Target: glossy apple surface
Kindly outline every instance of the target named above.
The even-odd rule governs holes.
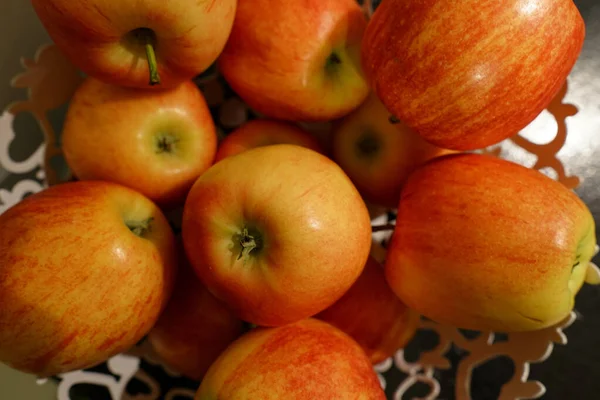
[[[103,182],[78,182],[57,185],[25,199],[0,216],[0,361],[18,370],[44,377],[93,366],[132,347],[148,333],[164,308],[171,293],[177,265],[174,237],[169,224],[159,209],[141,194],[119,185]]]
[[[397,226],[391,240],[385,266],[387,280],[393,290],[409,307],[434,320],[457,327],[478,330],[515,331],[537,330],[556,324],[566,317],[573,308],[575,296],[583,284],[596,243],[594,220],[589,210],[574,192],[539,172],[505,160],[476,154],[445,156],[432,161],[414,173],[404,187],[398,212]]]
[[[332,157],[350,177],[365,199],[374,204],[390,208],[397,208],[402,187],[409,175],[418,167],[430,159],[450,152],[430,144],[419,135],[402,123],[391,123],[389,119],[390,115],[375,94],[371,94],[361,106],[336,124],[332,139]]]
[[[432,143],[441,147],[459,150],[469,150],[486,147],[516,134],[538,116],[561,88],[579,56],[585,36],[584,21],[572,0],[506,0],[502,1],[438,0],[413,1],[399,0],[383,0],[375,12],[366,31],[362,45],[362,64],[371,86],[391,113]]]
[[[197,178],[213,164],[217,146],[216,128],[204,97],[195,84],[189,81],[172,90],[152,91],[112,86],[95,79],[87,79],[77,90],[70,104],[62,133],[62,146],[66,161],[79,180],[103,180],[112,181],[135,189],[161,206],[182,205],[189,190]]]
[[[296,323],[276,328],[258,328],[244,335],[228,348],[210,368],[196,395],[195,400],[231,400],[235,399],[290,400],[325,399],[348,400],[352,399],[377,400],[386,400],[378,379],[368,359],[360,347],[347,335],[330,325],[313,319],[307,319]]]
[[[192,0],[174,1],[146,0],[132,1],[110,0],[31,0],[37,15],[53,41],[57,44],[70,61],[88,75],[108,83],[120,86],[147,88],[151,87],[146,45],[150,43],[154,50],[160,82],[156,87],[171,88],[191,79],[205,70],[215,61],[224,47],[232,28],[237,0],[196,1]]]
[[[219,144],[215,161],[217,162],[224,158],[232,156],[253,148],[270,145],[279,144],[291,144],[305,147],[318,152],[323,153],[320,144],[316,138],[301,128],[293,124],[281,121],[266,119],[255,119],[247,122],[226,136]]]
[[[198,279],[186,260],[179,265],[181,265],[173,293],[166,308],[153,328],[148,335],[148,340],[154,351],[161,359],[167,365],[172,369],[196,381],[200,381],[210,366],[227,347],[243,333],[244,323],[239,319],[220,301],[213,296]],[[185,259],[183,254],[179,254],[181,259]]]
[[[392,356],[398,350],[406,345],[413,338],[419,323],[419,315],[408,307],[396,296],[387,283],[383,266],[370,256],[360,277],[344,296],[333,305],[317,315],[316,318],[331,324],[351,336],[363,349],[373,364],[377,364]]]
[[[368,94],[368,86],[362,74],[360,63],[360,44],[367,21],[358,3],[353,0],[322,0],[290,1],[248,0],[239,2],[231,35],[223,52],[219,58],[220,71],[231,86],[251,108],[266,116],[278,119],[298,121],[324,121],[342,116],[357,107]]]
[[[192,187],[184,208],[182,234],[187,255],[196,272],[211,292],[234,310],[241,319],[262,326],[276,326],[297,321],[318,313],[338,300],[358,278],[366,262],[371,244],[371,229],[368,211],[359,193],[346,175],[332,160],[314,151],[295,145],[274,145],[252,149],[214,164]]]

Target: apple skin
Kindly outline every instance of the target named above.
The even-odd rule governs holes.
[[[223,159],[243,152],[250,149],[263,146],[278,144],[292,144],[308,148],[323,154],[321,146],[316,138],[299,127],[287,122],[267,119],[255,119],[247,122],[232,132],[224,138],[218,146],[217,154],[215,158],[215,163]]]
[[[373,364],[377,364],[394,355],[396,351],[405,346],[413,337],[418,327],[420,319],[419,314],[410,309],[396,296],[387,283],[383,266],[370,256],[361,275],[345,295],[333,305],[314,317],[336,327],[352,337],[363,349]]]
[[[276,326],[294,322],[315,315],[337,301],[359,277],[366,262],[371,245],[371,229],[368,211],[360,195],[349,179],[332,160],[314,151],[295,145],[281,144],[252,149],[214,164],[193,186],[184,205],[182,235],[188,259],[198,275],[213,295],[225,302],[242,320],[261,326]],[[254,237],[257,247],[244,255],[241,243],[251,241],[250,236]],[[244,235],[244,228],[248,229],[249,236]]]
[[[133,190],[112,183],[96,181],[59,184],[29,197],[0,215],[0,361],[20,371],[46,377],[93,366],[132,347],[150,331],[164,308],[172,291],[177,265],[174,236],[164,215],[151,201]],[[142,223],[150,219],[149,228],[138,236],[125,223]]]
[[[244,322],[235,316],[233,312],[211,294],[199,280],[191,268],[183,253],[183,245],[180,245],[180,257],[183,261],[180,267],[173,294],[160,318],[149,334],[147,338],[154,351],[165,364],[172,369],[196,381],[200,381],[211,365],[226,348],[244,332]]]
[[[402,187],[409,175],[418,167],[434,157],[450,153],[450,151],[432,145],[411,129],[402,123],[389,123],[390,114],[373,92],[359,108],[336,123],[332,136],[332,157],[348,175],[366,200],[371,203],[389,208],[397,208]]]
[[[306,319],[295,323],[275,328],[257,328],[244,335],[230,346],[211,367],[200,386],[195,397],[196,400],[229,400],[234,399],[289,400],[324,399],[348,400],[352,399],[377,400],[386,400],[378,379],[368,359],[358,344],[344,333],[329,324],[313,319]]]
[[[439,147],[457,150],[472,150],[492,145],[516,134],[534,120],[552,100],[562,86],[580,54],[585,36],[584,21],[572,0],[546,0],[532,1],[514,0],[475,2],[466,0],[427,0],[421,1],[383,0],[370,20],[362,45],[362,64],[371,86],[391,113],[429,141]]]
[[[508,161],[489,156],[469,154],[438,157],[415,172],[409,179],[402,192],[396,227],[391,240],[385,265],[387,281],[397,296],[409,306],[430,319],[461,328],[478,330],[513,331],[538,330],[555,324],[566,318],[573,307],[575,296],[583,284],[596,244],[594,220],[589,210],[574,192],[539,172]]]
[[[76,91],[69,106],[62,134],[63,150],[66,161],[79,180],[103,180],[115,182],[135,189],[163,207],[171,207],[183,204],[188,191],[199,176],[212,165],[217,150],[217,137],[215,125],[202,93],[191,80],[174,89],[155,91],[118,87],[89,77]]]
[[[325,121],[341,117],[356,108],[367,96],[369,89],[360,67],[360,45],[367,21],[359,5],[353,0],[319,0],[291,1],[250,0],[239,2],[231,35],[218,61],[220,70],[234,91],[253,109],[266,117],[295,121]]]
[[[152,30],[156,36],[155,49],[161,84],[153,87],[171,88],[191,79],[205,70],[215,61],[224,47],[232,28],[237,0],[187,1],[167,2],[159,0],[143,0],[134,2],[89,0],[32,0],[33,6],[40,20],[52,39],[72,63],[88,75],[108,83],[120,86],[150,88],[148,62],[144,46],[133,39],[131,32],[137,29],[146,28]]]

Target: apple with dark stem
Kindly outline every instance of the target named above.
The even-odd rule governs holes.
[[[141,0],[135,2],[116,0],[103,1],[99,0],[32,0],[33,7],[50,36],[74,65],[90,76],[115,85],[144,88],[160,85],[160,87],[174,87],[206,70],[217,58],[223,49],[231,31],[236,10],[237,0],[196,1],[192,0],[177,1]]]

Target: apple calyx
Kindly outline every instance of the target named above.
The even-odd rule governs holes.
[[[332,75],[336,73],[342,63],[342,59],[340,57],[336,52],[332,52],[327,58],[325,64],[325,69],[328,75]]]
[[[359,156],[363,156],[368,158],[372,158],[376,154],[377,154],[382,147],[380,141],[377,137],[376,134],[372,133],[370,129],[366,129],[366,131],[360,137],[356,144],[357,151]]]
[[[247,260],[251,252],[256,249],[260,249],[262,244],[261,243],[259,236],[250,234],[249,229],[245,227],[240,235],[239,242],[241,249],[240,253],[237,259],[239,260],[242,259]]]
[[[145,220],[139,221],[129,221],[125,222],[126,226],[129,228],[132,233],[139,237],[143,237],[151,228],[151,224],[154,219],[152,217]]]
[[[391,124],[397,124],[401,122],[398,118],[393,115],[390,115],[390,117],[388,119]]]
[[[149,71],[149,85],[152,86],[160,84],[161,82],[158,70],[158,65],[155,52],[156,38],[155,32],[148,28],[139,28],[134,30],[130,34],[134,39],[134,40],[144,47],[148,63]]]
[[[166,135],[161,135],[157,138],[157,142],[156,144],[157,148],[156,153],[160,154],[165,153],[170,153],[174,151],[175,144],[179,142],[178,138],[171,135],[165,134]]]

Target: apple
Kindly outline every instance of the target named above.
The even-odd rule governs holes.
[[[542,0],[530,1],[514,0],[475,2],[468,0],[429,0],[425,1],[383,0],[370,21],[362,43],[362,64],[370,85],[391,113],[430,142],[440,147],[458,150],[472,150],[489,146],[517,134],[537,117],[560,90],[581,52],[585,34],[584,21],[572,0]]]
[[[15,369],[42,377],[47,377],[93,366],[132,347],[150,331],[164,308],[171,293],[177,266],[174,236],[166,219],[156,205],[139,193],[117,184],[99,181],[84,181],[59,184],[32,195],[0,215],[0,361]]]
[[[161,206],[168,207],[183,204],[187,193],[197,178],[213,164],[217,146],[216,128],[204,97],[195,84],[189,81],[173,89],[154,91],[121,87],[107,84],[89,77],[76,91],[69,106],[62,134],[64,158],[76,177],[81,180],[101,180],[112,181],[135,189]]]
[[[360,45],[367,21],[356,0],[316,0],[292,1],[246,0],[239,3],[230,37],[218,61],[220,71],[235,92],[253,109],[264,116],[277,119],[299,121],[324,121],[340,117],[358,107],[368,94],[369,89],[360,67]]]
[[[392,356],[395,352],[406,345],[413,337],[419,325],[420,317],[417,313],[410,309],[396,296],[387,283],[383,267],[373,257],[369,257],[362,274],[351,288],[336,303],[314,317],[336,327],[352,337],[363,349],[373,364],[377,364]]]
[[[402,187],[409,175],[418,167],[430,159],[450,152],[430,144],[419,135],[402,123],[390,124],[388,111],[373,92],[360,107],[337,123],[333,132],[332,145],[332,157],[350,177],[365,199],[371,203],[389,208],[397,208]]]
[[[590,211],[574,192],[539,172],[496,157],[474,154],[460,154],[440,157],[431,161],[411,175],[402,192],[396,226],[390,244],[385,266],[387,282],[398,297],[409,306],[432,320],[465,329],[511,332],[543,329],[559,322],[568,316],[574,305],[574,298],[583,284],[596,245],[595,224]]]
[[[200,1],[186,0],[176,2],[156,0],[140,0],[135,2],[116,0],[31,0],[37,15],[51,38],[73,64],[90,76],[114,85],[143,88],[147,88],[157,85],[166,88],[174,87],[205,71],[217,58],[223,49],[231,31],[235,14],[237,0]]]
[[[195,396],[195,400],[206,400],[259,399],[263,400],[352,399],[385,400],[385,396],[375,372],[365,354],[355,341],[336,328],[326,323],[313,319],[308,319],[276,328],[257,328],[246,334],[231,345],[210,368]]]
[[[302,146],[318,152],[323,153],[322,148],[316,138],[296,125],[281,121],[266,119],[256,119],[247,122],[226,136],[219,144],[215,160],[217,162],[223,159],[257,147],[278,144],[292,144]]]
[[[314,151],[297,145],[280,144],[252,149],[216,163],[198,179],[190,191],[184,207],[182,233],[186,253],[196,273],[214,296],[225,302],[242,320],[261,326],[276,326],[291,323],[318,313],[337,301],[359,277],[369,254],[371,239],[370,218],[365,204],[351,181],[331,159]]]
[[[173,295],[155,326],[149,333],[147,338],[153,350],[166,366],[194,380],[200,381],[210,366],[225,349],[245,331],[244,322],[239,319],[220,301],[213,296],[199,280],[185,259],[185,255],[181,252],[181,258],[185,260],[181,265],[175,286]]]

